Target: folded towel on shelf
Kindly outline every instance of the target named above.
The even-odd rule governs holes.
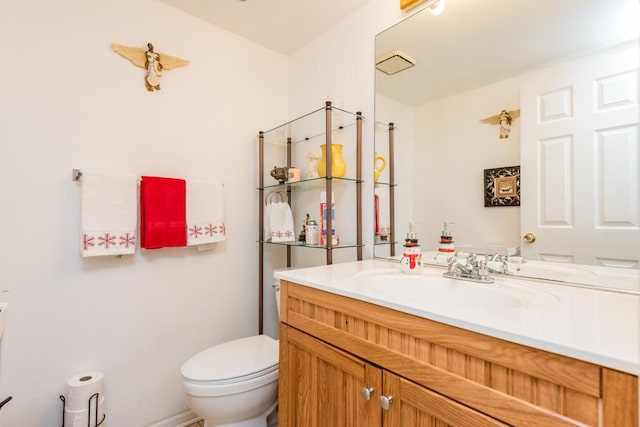
[[[140,187],[140,229],[141,247],[145,249],[155,249],[165,247],[178,247],[186,245],[186,182],[182,179],[143,176]]]
[[[208,181],[204,180],[188,180],[186,186],[187,245],[191,246],[207,244],[225,240],[224,205],[224,187],[222,181],[212,180]]]
[[[137,195],[137,178],[132,175],[108,175],[88,172],[84,172],[81,181],[81,251],[82,257],[134,254],[136,245]]]

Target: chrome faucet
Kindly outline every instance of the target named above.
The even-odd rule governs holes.
[[[500,268],[495,268],[488,265],[488,271],[492,273],[497,273],[507,275],[514,274],[508,270],[507,257],[499,254],[495,254],[488,257],[488,263],[500,263]]]
[[[503,260],[503,256],[499,254],[495,253],[497,254],[495,254],[488,256],[488,261],[501,261]]]
[[[459,263],[456,255],[452,256],[449,260],[447,272],[443,273],[443,277],[455,279],[465,280],[483,283],[493,283],[496,281],[491,277],[489,275],[489,270],[487,266],[487,260],[484,256],[479,258],[474,254],[470,254],[466,261],[466,265]]]

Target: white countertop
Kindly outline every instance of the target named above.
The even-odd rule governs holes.
[[[465,329],[601,365],[640,376],[640,295],[636,295],[508,277],[497,277],[494,285],[442,278],[443,269],[426,266],[419,276],[400,273],[398,263],[381,260],[366,260],[318,267],[277,271],[275,277],[333,293],[365,301]]]

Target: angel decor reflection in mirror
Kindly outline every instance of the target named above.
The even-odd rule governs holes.
[[[481,120],[481,123],[484,123],[498,125],[500,126],[500,133],[499,138],[502,139],[508,138],[511,128],[512,121],[520,116],[520,109],[508,111],[503,110],[498,114]]]
[[[145,86],[148,91],[160,90],[160,82],[163,70],[170,70],[178,67],[182,67],[188,65],[189,61],[162,53],[158,53],[154,51],[154,47],[151,43],[147,43],[147,50],[140,48],[121,45],[112,43],[112,49],[120,55],[130,60],[133,64],[146,70],[145,77]]]

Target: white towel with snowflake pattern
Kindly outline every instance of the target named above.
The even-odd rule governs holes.
[[[223,241],[226,237],[226,232],[224,210],[224,186],[221,180],[195,180],[187,179],[186,192],[187,246],[193,246],[206,244]]]
[[[81,255],[85,257],[134,254],[136,247],[137,199],[137,177],[132,175],[111,175],[88,172],[83,172],[80,182],[81,186]]]

